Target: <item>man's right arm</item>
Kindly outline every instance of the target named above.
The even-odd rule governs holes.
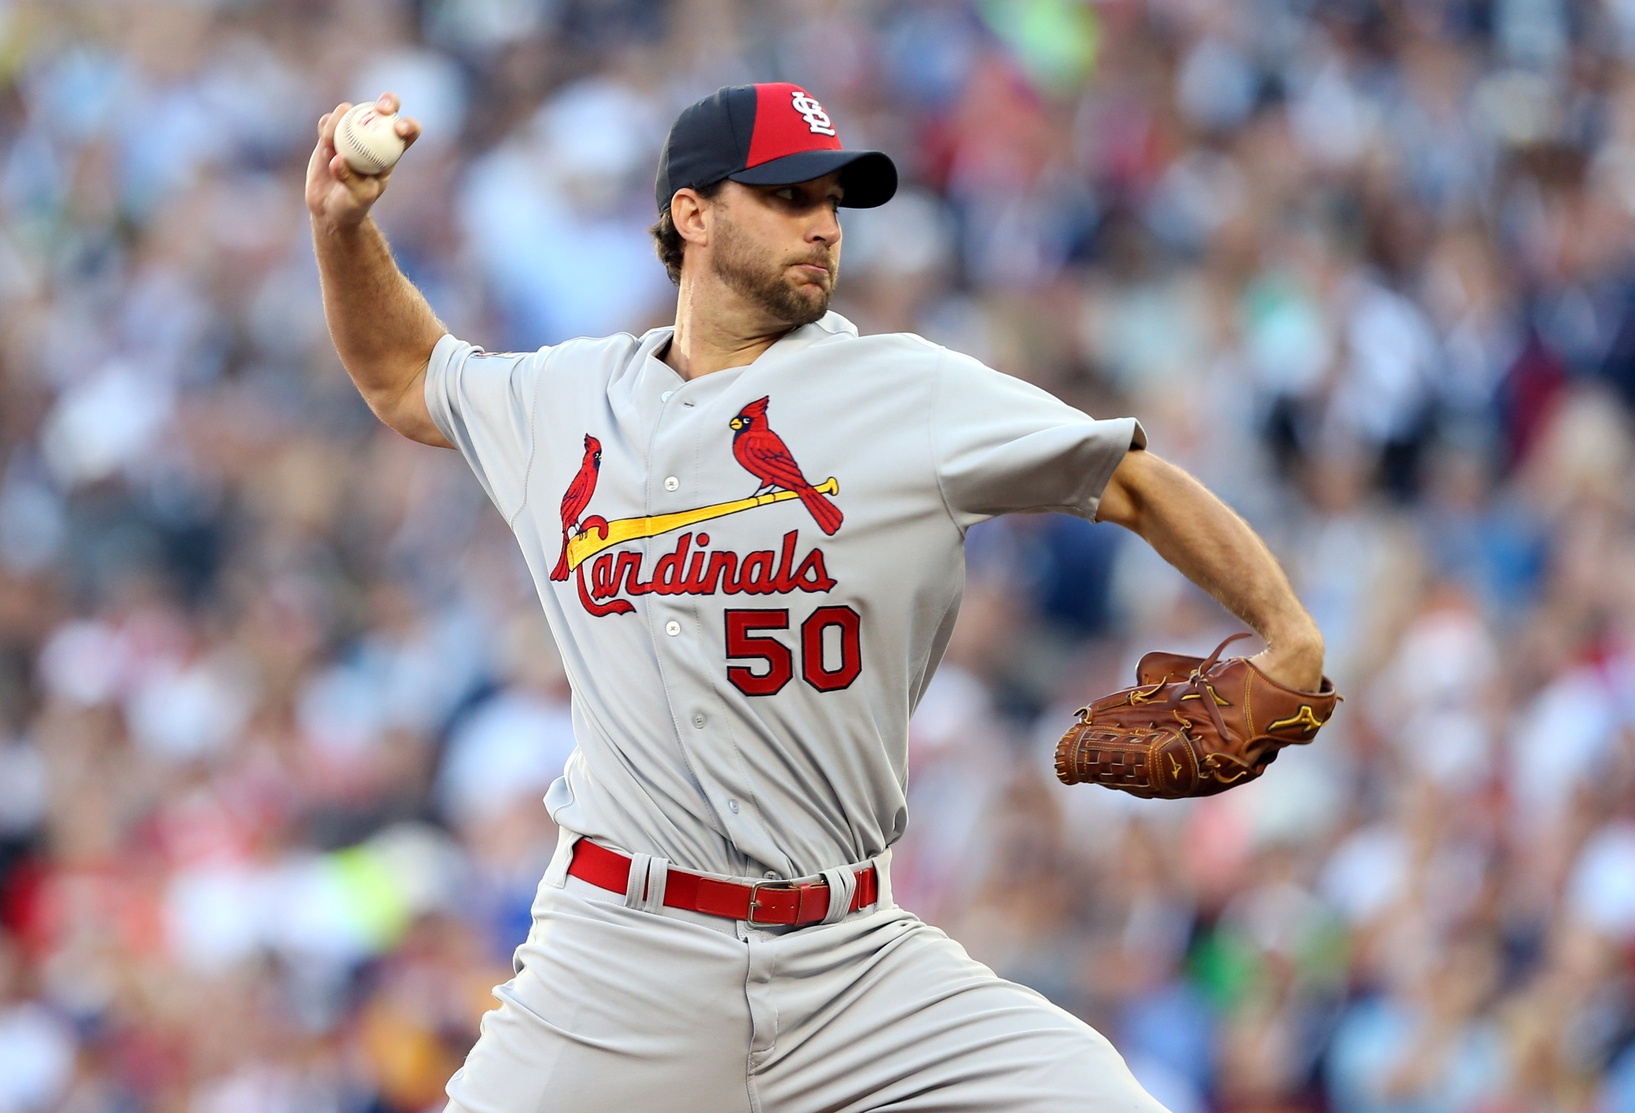
[[[422,295],[396,266],[385,238],[368,212],[385,188],[391,171],[375,176],[357,174],[335,151],[334,127],[350,105],[342,104],[319,121],[319,140],[309,164],[306,189],[327,324],[339,357],[367,404],[382,421],[409,439],[440,447],[453,447],[434,424],[425,400],[425,377],[433,348],[446,331]],[[405,117],[396,124],[399,133],[411,144],[420,132],[417,122]],[[383,112],[396,113],[398,99],[388,92],[378,100]]]

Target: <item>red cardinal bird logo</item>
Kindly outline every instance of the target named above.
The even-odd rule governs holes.
[[[562,500],[560,510],[562,526],[562,552],[550,578],[556,582],[569,578],[568,546],[570,532],[578,527],[580,518],[590,501],[596,487],[602,454],[601,445],[597,438],[587,434],[584,438],[584,454],[579,470],[569,485]]]
[[[832,502],[808,483],[796,461],[779,435],[768,427],[766,416],[769,397],[763,397],[748,404],[729,424],[734,431],[733,452],[735,459],[759,481],[758,491],[776,487],[794,492],[825,534],[834,535],[843,522],[843,514]]]

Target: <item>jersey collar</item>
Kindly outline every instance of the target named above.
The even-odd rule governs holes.
[[[747,367],[753,367],[776,354],[780,355],[800,350],[829,336],[838,335],[856,337],[860,334],[851,321],[832,310],[817,321],[793,330],[778,340]],[[652,329],[642,336],[639,345],[638,358],[649,356],[657,359],[673,336],[675,330],[673,324]]]

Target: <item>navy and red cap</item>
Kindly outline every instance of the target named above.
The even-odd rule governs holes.
[[[840,205],[862,208],[879,206],[890,200],[897,187],[897,171],[890,157],[879,151],[843,151],[835,125],[819,103],[802,88],[786,82],[725,87],[683,110],[673,124],[661,155],[655,191],[660,212],[668,211],[674,193],[683,188],[702,188],[727,179],[754,185],[788,185],[811,180],[839,170],[844,194]]]

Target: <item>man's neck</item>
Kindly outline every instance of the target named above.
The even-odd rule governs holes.
[[[715,288],[706,299],[692,282],[684,282],[678,300],[675,330],[672,340],[661,358],[685,379],[691,380],[716,371],[750,364],[779,340],[793,330],[792,326],[741,304],[739,297]]]

